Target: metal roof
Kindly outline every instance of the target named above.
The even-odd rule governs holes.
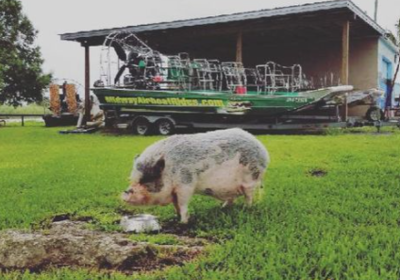
[[[116,28],[104,29],[61,34],[61,40],[83,41],[92,37],[97,37],[106,36],[112,32],[121,31],[136,33],[174,29],[186,27],[202,26],[216,24],[220,24],[232,22],[237,22],[257,19],[300,14],[305,13],[312,13],[322,11],[327,11],[335,9],[341,9],[346,8],[352,12],[375,30],[382,35],[386,33],[384,29],[381,27],[372,19],[350,0],[336,0],[332,1],[320,2],[315,3],[300,5],[254,11],[223,15],[192,19],[141,25],[131,26]]]

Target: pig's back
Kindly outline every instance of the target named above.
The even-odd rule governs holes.
[[[269,156],[267,151],[263,145],[252,135],[240,129],[229,129],[191,135],[179,135],[173,136],[167,139],[168,144],[163,146],[166,147],[165,154],[173,173],[179,172],[195,174],[199,174],[216,165],[220,165],[225,162],[231,160],[238,155],[240,165],[248,166],[259,169],[265,169],[269,161]]]

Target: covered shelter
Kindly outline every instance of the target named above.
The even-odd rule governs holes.
[[[385,37],[385,30],[381,27],[350,0],[338,0],[309,4],[193,19],[142,25],[61,34],[61,39],[80,43],[85,48],[86,66],[85,90],[88,97],[90,84],[89,53],[90,47],[101,46],[108,35],[113,32],[123,31],[135,33],[151,47],[165,54],[189,53],[191,58],[204,58],[243,62],[246,67],[251,67],[271,61],[284,65],[300,64],[307,78],[322,85],[345,84],[350,84],[359,89],[375,88],[379,87],[380,58],[379,53],[388,49],[390,54],[394,47]],[[393,55],[385,60],[394,64],[397,58]]]

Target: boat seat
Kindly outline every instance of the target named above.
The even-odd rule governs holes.
[[[194,64],[194,67],[197,80],[198,87],[203,90],[214,90],[215,84],[214,86],[216,79],[212,76],[216,73],[214,65],[216,64],[211,64],[209,60],[205,59],[195,59],[193,60]],[[212,67],[211,65],[213,65],[213,69]]]
[[[253,68],[245,68],[245,72],[247,84],[247,89],[250,91],[254,91],[259,92],[261,91],[263,86],[263,82],[261,78],[257,69]]]
[[[238,87],[245,87],[247,84],[245,69],[242,63],[238,62],[222,62],[221,64],[222,70],[225,78],[227,89],[233,91]]]

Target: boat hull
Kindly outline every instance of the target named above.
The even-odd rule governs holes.
[[[177,91],[157,91],[120,88],[94,88],[93,91],[98,98],[102,108],[107,109],[115,108],[121,111],[179,113],[204,113],[234,115],[253,115],[272,116],[298,110],[316,103],[326,98],[331,98],[333,93],[334,94],[343,92],[349,88],[328,88],[315,91],[295,93],[296,92],[286,92],[271,94],[250,93],[246,94],[235,94],[228,92],[211,92],[189,91],[185,92]]]

